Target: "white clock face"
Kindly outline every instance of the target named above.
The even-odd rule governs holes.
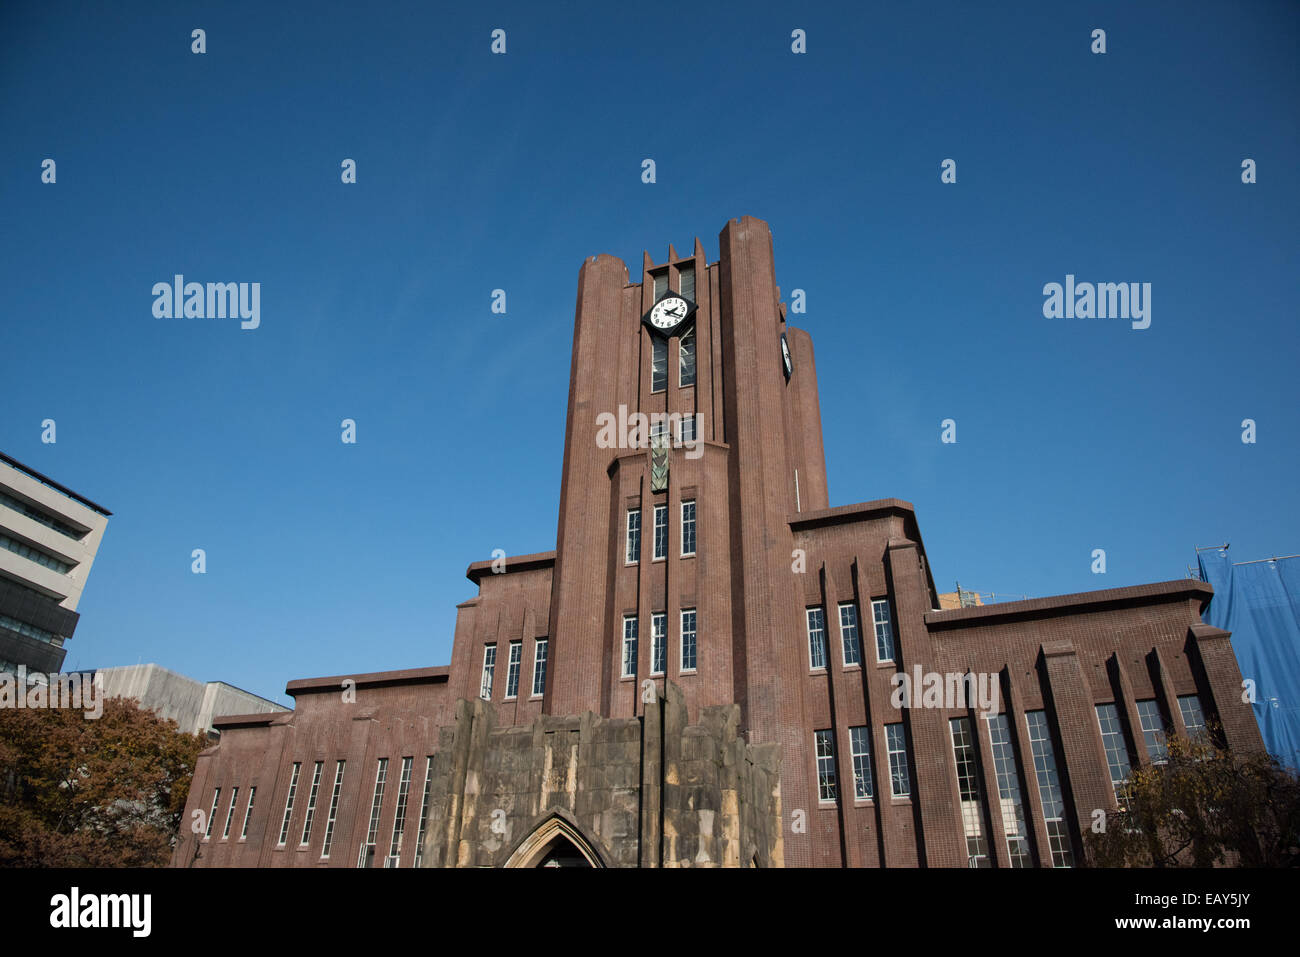
[[[658,329],[668,329],[674,327],[686,317],[689,307],[685,300],[677,296],[669,296],[658,303],[652,308],[649,319],[651,324]]]
[[[785,370],[787,377],[792,373],[792,359],[786,338],[783,333],[781,340],[781,345]]]

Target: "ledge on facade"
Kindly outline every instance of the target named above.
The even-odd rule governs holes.
[[[553,550],[545,552],[504,558],[505,570],[502,574],[525,571],[554,566],[557,552]],[[477,585],[483,576],[492,572],[495,559],[472,562],[467,568],[466,577]]]
[[[1202,622],[1198,622],[1190,626],[1191,633],[1195,639],[1200,640],[1218,638],[1230,638],[1231,633],[1220,628]]]
[[[337,693],[346,679],[354,682],[356,688],[429,683],[446,683],[449,676],[449,665],[425,668],[301,679],[290,681],[286,687],[286,694],[295,697],[301,693]]]
[[[915,511],[912,503],[894,498],[885,499],[800,513],[788,520],[793,531],[864,520],[884,514],[903,514],[914,517]]]
[[[292,712],[285,710],[279,711],[237,715],[225,715],[212,718],[213,727],[218,730],[229,728],[241,728],[265,726],[270,726],[278,720],[286,720],[292,717]]]
[[[1171,581],[978,606],[925,613],[924,622],[930,630],[978,626],[990,623],[1056,616],[1111,607],[1129,607],[1183,600],[1200,600],[1202,609],[1213,595],[1213,589],[1209,584],[1190,579],[1177,579]]]

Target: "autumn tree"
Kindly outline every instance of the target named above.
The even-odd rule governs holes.
[[[65,708],[0,710],[0,867],[146,867],[167,865],[182,817],[198,753],[209,743],[202,734],[181,734],[175,721],[165,720],[130,699],[104,699],[102,717],[93,720],[80,710]]]
[[[1135,767],[1122,790],[1120,810],[1107,812],[1103,830],[1085,833],[1085,849],[1090,865],[1107,867],[1209,867],[1219,865],[1250,867],[1290,867],[1300,865],[1300,776],[1263,751],[1235,753],[1213,743],[1222,737],[1211,727],[1193,740],[1177,736],[1167,739],[1167,761]]]

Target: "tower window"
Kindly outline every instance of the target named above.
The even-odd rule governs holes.
[[[511,641],[509,647],[506,698],[515,698],[518,694],[522,657],[522,641]]]
[[[678,269],[680,280],[680,291],[682,296],[694,302],[696,287],[694,262],[689,263],[682,263],[678,265]]]
[[[346,760],[340,759],[336,765],[336,774],[333,787],[322,850],[321,859],[329,858],[332,846],[342,782],[346,765]]]
[[[496,644],[489,644],[485,646],[480,691],[480,697],[485,700],[491,700],[493,688],[496,654]]]
[[[657,301],[668,289],[668,272],[666,268],[652,276],[653,282],[653,301]]]
[[[638,619],[634,616],[625,616],[623,624],[622,677],[634,677],[636,673],[638,632]]]
[[[892,623],[888,599],[881,599],[872,601],[872,606],[877,648],[877,661],[882,662],[892,661],[894,657],[894,649],[892,629]]]
[[[910,797],[910,777],[906,747],[904,727],[901,723],[885,725],[886,737],[891,777],[891,792],[893,797]]]
[[[654,613],[652,617],[652,625],[651,674],[657,675],[664,674],[666,667],[666,613]]]
[[[873,782],[870,761],[870,730],[867,726],[850,727],[850,740],[854,774],[855,798],[861,800],[870,800],[873,796]]]
[[[532,689],[532,695],[536,697],[544,694],[548,653],[548,639],[536,639],[535,648],[534,667]]]
[[[696,345],[695,330],[693,327],[679,338],[679,387],[695,386],[696,381]]]
[[[837,783],[835,761],[833,747],[833,734],[831,730],[818,730],[814,732],[818,779],[818,800],[828,802],[837,800]]]
[[[1150,760],[1157,764],[1166,763],[1168,758],[1165,728],[1157,700],[1136,701],[1145,746]]]
[[[858,626],[857,607],[853,602],[839,605],[840,628],[842,641],[843,664],[848,665],[861,665],[861,650]]]
[[[639,562],[640,542],[640,509],[629,509],[627,513],[626,546],[626,552],[625,563],[632,564]]]
[[[697,667],[697,643],[696,639],[697,619],[696,609],[686,609],[681,611],[681,671],[694,671]]]
[[[694,500],[682,502],[681,508],[682,520],[682,556],[693,556],[696,551],[696,504]]]
[[[652,393],[662,392],[666,390],[667,378],[667,341],[656,335],[652,335],[652,354],[651,387]]]
[[[810,669],[825,669],[827,654],[825,632],[825,618],[823,608],[806,608],[809,646]]]
[[[668,551],[668,505],[654,505],[654,552],[653,556],[655,560],[665,559]]]

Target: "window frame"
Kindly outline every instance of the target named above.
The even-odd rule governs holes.
[[[535,639],[534,646],[534,659],[530,699],[544,697],[546,674],[549,652],[549,637]],[[539,688],[539,676],[540,678],[540,691]]]
[[[825,609],[819,605],[806,607],[806,623],[808,638],[809,665],[810,671],[827,671],[828,648],[826,639],[825,616]],[[821,659],[821,664],[817,664],[813,652],[814,631],[812,617],[814,613],[818,613],[820,620],[820,625],[817,629],[820,633],[820,641],[818,647]]]
[[[906,730],[901,721],[884,725],[887,752],[890,770],[890,791],[892,799],[910,799],[912,794],[911,789],[911,772],[907,749]],[[901,769],[901,776],[906,782],[906,791],[902,793],[897,792],[896,785],[900,776]],[[897,729],[897,742],[900,746],[895,748],[895,736],[891,733],[891,729]],[[899,760],[895,761],[897,755]]]
[[[497,643],[493,642],[485,644],[484,649],[479,696],[481,700],[491,701],[494,690]]]
[[[622,650],[621,663],[621,678],[635,678],[636,674],[639,639],[639,618],[635,615],[624,614],[623,619]]]
[[[698,550],[697,534],[698,518],[698,510],[695,498],[681,501],[679,510],[680,518],[681,544],[680,558],[695,557]],[[693,548],[688,552],[686,547],[688,539],[686,511],[688,505],[691,509],[691,517],[689,523],[690,533],[688,538]]]
[[[859,802],[874,802],[874,777],[871,765],[871,746],[872,742],[871,727],[867,725],[850,727],[850,755],[852,764],[854,781],[854,801]]]
[[[872,599],[873,628],[876,642],[877,664],[895,663],[897,655],[897,648],[895,642],[892,611],[888,597]],[[885,658],[880,657],[881,647],[881,627],[882,623],[887,629],[886,640],[888,645],[889,657]],[[883,622],[877,616],[877,607],[883,607],[885,618]]]
[[[845,668],[862,667],[862,650],[861,645],[860,622],[856,601],[842,602],[837,604],[841,640],[842,662]],[[849,625],[856,659],[849,661],[850,635],[846,634],[845,613],[846,609],[852,613],[852,621]]]
[[[698,612],[696,608],[680,609],[679,618],[679,644],[680,648],[679,663],[679,673],[695,673],[698,669]],[[687,666],[686,648],[686,634],[690,634],[691,664]],[[691,628],[686,627],[687,614],[691,616]]]
[[[625,565],[635,565],[639,563],[641,548],[641,507],[631,507],[626,510],[625,531]],[[637,527],[633,528],[633,518]]]
[[[695,325],[693,325],[678,337],[679,364],[678,362],[679,381],[678,388],[694,388],[698,379],[697,360],[697,341]],[[689,382],[686,381],[687,365],[687,356],[689,356]],[[689,339],[689,349],[683,349],[683,345]]]
[[[653,523],[652,562],[665,561],[668,556],[669,546],[669,535],[668,524],[669,506],[665,503],[653,505]],[[660,548],[662,543],[662,553]]]
[[[518,694],[522,665],[522,640],[511,640],[508,645],[507,679],[504,700],[514,700],[518,698]]]
[[[814,751],[819,804],[829,805],[838,803],[839,798],[838,779],[838,770],[835,759],[833,729],[814,729]],[[829,766],[829,775],[824,769],[824,763]]]

